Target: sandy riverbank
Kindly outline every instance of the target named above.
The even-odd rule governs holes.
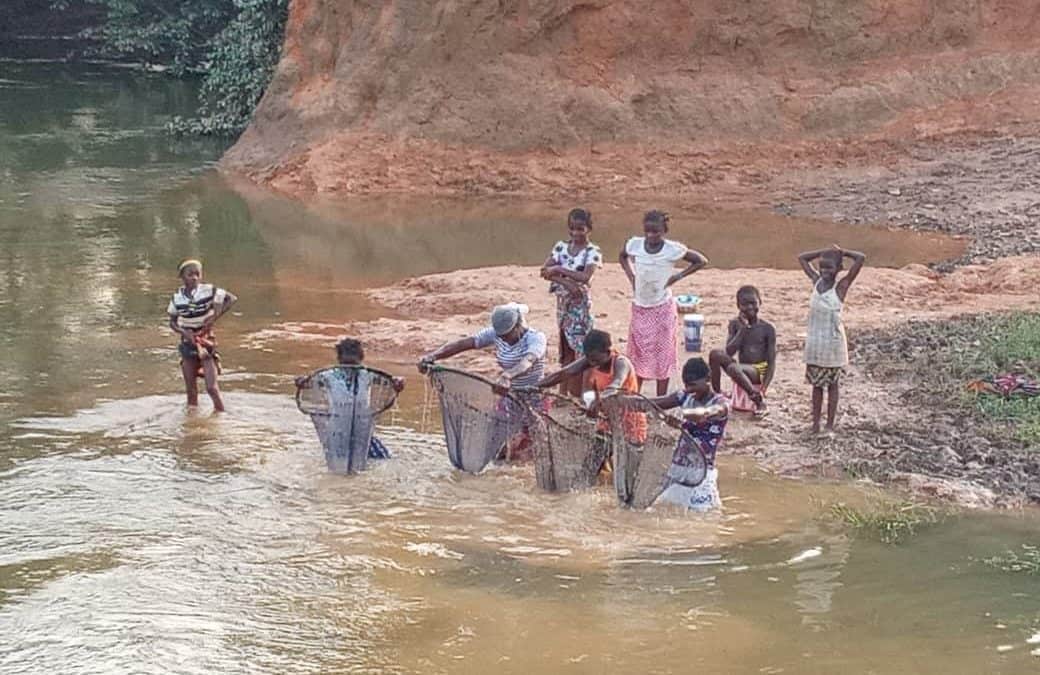
[[[778,333],[779,361],[771,397],[773,415],[764,423],[741,417],[732,424],[728,442],[729,451],[753,455],[766,467],[783,474],[799,475],[837,472],[850,461],[849,451],[876,454],[868,438],[862,443],[832,443],[808,436],[809,392],[803,381],[801,354],[809,285],[801,271],[759,269],[707,270],[688,278],[676,291],[698,293],[707,319],[706,344],[710,349],[724,343],[726,322],[735,314],[734,293],[741,284],[753,283],[763,294],[762,317],[774,323]],[[554,303],[535,267],[504,266],[422,276],[366,292],[370,299],[399,317],[355,322],[340,326],[292,326],[301,337],[330,341],[344,333],[363,336],[372,358],[408,363],[443,342],[473,333],[485,324],[489,307],[513,299],[531,305],[530,324],[551,334],[550,359],[556,363]],[[845,316],[853,344],[857,333],[900,325],[910,319],[940,320],[960,315],[1038,307],[1040,302],[1034,290],[1040,282],[1040,257],[1020,256],[985,265],[962,267],[944,276],[917,265],[899,269],[867,268],[850,292]],[[849,429],[881,428],[906,422],[905,402],[865,374],[861,364],[853,363],[843,395],[839,424]],[[594,298],[597,326],[610,332],[623,347],[629,316],[629,288],[619,265],[609,264],[594,279]],[[962,480],[904,472],[891,478],[915,490],[974,507],[1016,504],[1019,498],[977,486]],[[495,368],[490,353],[466,353],[454,360],[458,365],[489,373]]]

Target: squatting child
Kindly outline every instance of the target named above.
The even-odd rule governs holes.
[[[744,410],[749,398],[757,415],[762,417],[767,411],[765,393],[774,376],[776,365],[776,333],[773,324],[759,318],[761,299],[760,291],[755,286],[745,285],[738,290],[735,298],[739,315],[730,321],[725,349],[715,349],[709,355],[712,388],[716,391],[721,391],[721,374],[724,370],[735,385],[733,407],[738,410]]]
[[[345,366],[363,366],[365,356],[362,343],[358,339],[344,338],[335,345],[337,364]],[[321,384],[328,389],[330,398],[334,399],[338,396],[361,396],[367,400],[367,394],[339,392],[341,385],[346,385],[346,374],[341,371],[332,370],[320,373],[318,377],[326,378]],[[372,459],[389,459],[390,454],[387,448],[376,436],[372,435],[367,456]],[[325,441],[327,418],[316,415],[312,417],[319,436]],[[401,392],[405,386],[404,378],[394,377],[392,381],[394,390]],[[307,385],[311,375],[296,377],[295,383],[298,388]],[[367,392],[370,382],[365,376],[367,371],[358,374],[359,382]]]

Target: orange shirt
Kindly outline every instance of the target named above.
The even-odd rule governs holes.
[[[645,442],[648,427],[645,413],[639,412],[629,412],[624,414],[623,427],[625,436],[628,441],[637,444]],[[588,370],[588,382],[598,394],[608,388],[615,379],[615,366],[620,355],[616,350],[612,350],[609,370],[606,371],[593,367]],[[618,394],[639,394],[639,384],[634,368],[630,365],[628,373],[622,382]],[[601,425],[601,430],[606,430],[605,425]]]

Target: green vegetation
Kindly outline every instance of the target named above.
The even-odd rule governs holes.
[[[1022,544],[1020,552],[1010,550],[999,556],[985,559],[984,563],[990,566],[1007,572],[1024,573],[1032,575],[1040,575],[1040,547],[1032,545]]]
[[[1023,373],[1040,380],[1040,313],[1017,313],[1003,317],[987,317],[985,322],[979,322],[978,344],[972,349],[954,351],[956,372],[964,380],[1009,372]],[[1031,445],[1040,445],[1040,397],[1007,399],[990,395],[971,396],[971,401],[980,413],[991,419],[1012,424],[1018,439]]]
[[[835,502],[821,505],[823,510],[822,517],[825,521],[842,526],[858,535],[874,538],[886,544],[899,544],[924,528],[940,521],[944,514],[935,507],[923,503],[893,501],[883,498],[876,498],[864,507],[856,507],[843,502]]]
[[[85,32],[100,45],[95,48],[99,55],[133,60],[151,66],[162,66],[175,76],[202,75],[201,97],[198,117],[187,119],[177,118],[171,124],[171,130],[178,133],[233,135],[244,129],[272,74],[279,57],[287,14],[288,0],[180,0],[173,2],[158,0],[57,0],[53,6],[61,11],[74,5],[99,5],[106,11],[99,25]]]

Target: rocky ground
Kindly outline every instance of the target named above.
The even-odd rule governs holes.
[[[919,488],[933,478],[933,489],[940,493],[953,482],[977,486],[977,490],[960,490],[959,496],[986,504],[1014,504],[1023,501],[1040,502],[1040,449],[1017,438],[1013,425],[979,413],[973,396],[964,388],[969,377],[995,373],[978,372],[969,365],[996,319],[995,315],[983,314],[946,321],[912,321],[893,327],[862,332],[856,336],[852,358],[866,377],[866,384],[898,404],[898,414],[879,420],[853,421],[846,425],[843,434],[828,441],[848,472],[886,481],[903,479],[913,473]]]
[[[792,172],[779,179],[772,206],[776,211],[792,215],[809,215],[857,225],[881,223],[918,230],[928,230],[969,237],[972,242],[962,257],[935,265],[942,272],[961,264],[987,262],[1004,257],[1040,251],[1040,194],[1035,190],[1040,181],[1040,136],[1030,135],[1019,136],[1013,127],[991,137],[917,143],[907,148],[906,160],[890,163],[871,163],[822,171]]]
[[[802,168],[838,169],[862,158],[905,157],[902,146],[926,137],[932,142],[957,134],[983,133],[1034,118],[1040,90],[1040,44],[1036,0],[967,3],[956,0],[744,0],[661,0],[650,13],[640,0],[529,0],[521,3],[475,0],[383,4],[298,0],[291,3],[280,62],[248,128],[219,164],[225,171],[293,195],[354,195],[365,193],[453,194],[506,193],[537,197],[670,195],[693,200],[736,194],[751,197],[773,177]]]

